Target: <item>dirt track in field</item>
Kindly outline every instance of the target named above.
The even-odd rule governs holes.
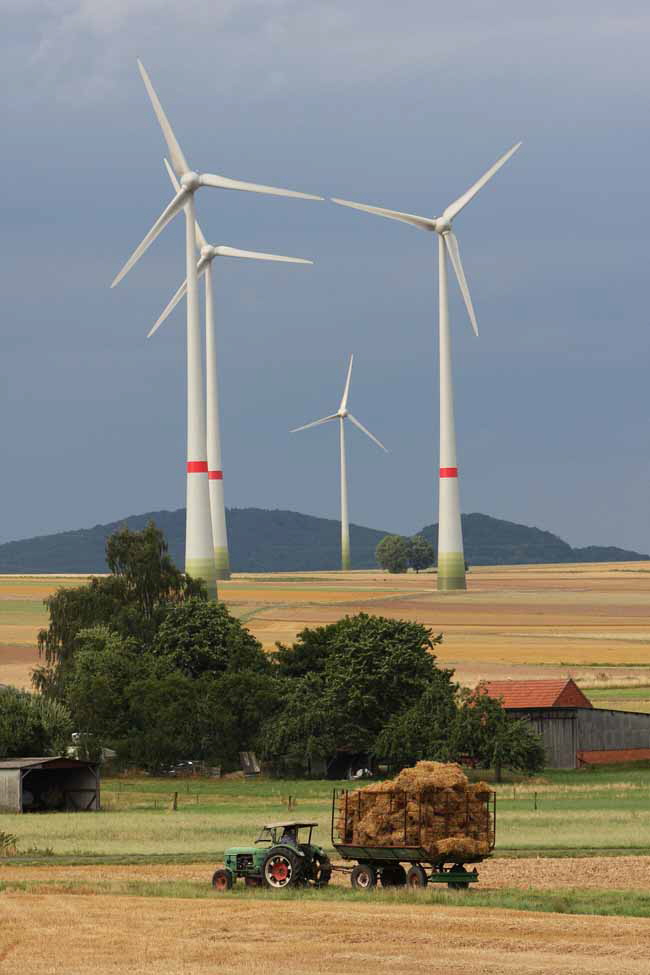
[[[381,975],[419,971],[456,975],[647,975],[650,946],[650,921],[643,919],[575,916],[483,909],[387,904],[379,902],[263,902],[210,899],[201,901],[113,896],[84,897],[77,895],[7,893],[0,895],[0,971],[34,975],[91,973],[101,975],[220,973],[234,975],[247,973],[304,975],[364,972]]]
[[[617,857],[499,858],[488,860],[479,866],[481,890],[507,888],[559,889],[564,888],[628,890],[633,889],[650,891],[650,857],[634,856],[615,856]],[[167,883],[178,880],[209,884],[213,866],[208,863],[186,864],[149,864],[93,866],[3,866],[0,859],[0,883],[27,883],[36,890],[46,891],[54,884],[66,883],[83,885],[87,890],[111,890],[111,885],[130,882]],[[334,872],[332,883],[349,886],[349,878],[347,874]]]

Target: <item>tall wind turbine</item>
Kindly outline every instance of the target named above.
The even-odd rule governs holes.
[[[189,166],[143,65],[138,60],[138,67],[166,142],[173,168],[180,185],[180,189],[127,261],[112,283],[112,288],[123,278],[177,213],[184,209],[186,228],[187,331],[187,491],[185,568],[187,574],[204,579],[210,598],[217,598],[215,567],[209,495],[206,429],[206,418],[204,406],[195,240],[195,211],[194,194],[201,187],[231,189],[307,199],[323,199],[314,195],[231,179],[215,174],[194,172]]]
[[[351,355],[349,363],[343,395],[337,412],[333,414],[291,430],[291,434],[335,420],[339,420],[340,459],[341,528],[341,570],[350,570],[350,552],[347,479],[344,421],[348,419],[359,429],[384,451],[388,452],[384,445],[351,414],[347,408],[350,386],[353,361],[353,355]]]
[[[217,580],[230,578],[230,566],[225,511],[218,386],[218,375],[213,290],[212,263],[216,257],[231,257],[257,260],[303,264],[313,264],[310,260],[238,249],[222,245],[209,245],[197,220],[195,226],[197,246],[201,254],[197,267],[197,277],[205,276],[205,337],[206,361],[207,449],[208,475],[213,540]],[[186,293],[188,280],[184,280],[148,334],[148,338],[152,336],[167,318]],[[173,171],[165,158],[165,165],[174,189],[178,192],[180,187]]]
[[[440,412],[439,515],[437,589],[443,591],[466,589],[466,584],[459,493],[454,415],[447,279],[447,253],[454,270],[474,333],[478,336],[477,321],[460,257],[458,243],[452,229],[452,221],[518,149],[522,143],[518,143],[509,150],[471,187],[444,210],[441,217],[431,218],[333,198],[335,203],[404,222],[438,235]]]

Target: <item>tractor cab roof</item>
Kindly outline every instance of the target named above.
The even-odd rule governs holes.
[[[306,821],[299,821],[294,820],[290,821],[280,821],[266,824],[262,827],[265,829],[286,828],[293,828],[314,827],[318,826],[318,822]]]

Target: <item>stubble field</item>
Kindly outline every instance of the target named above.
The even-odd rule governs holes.
[[[220,586],[220,596],[269,650],[279,641],[291,641],[302,628],[334,621],[344,615],[361,611],[420,621],[445,635],[437,651],[441,664],[454,667],[462,683],[473,684],[482,678],[563,676],[569,674],[598,689],[596,704],[642,710],[650,707],[650,563],[606,563],[591,564],[473,568],[468,577],[468,592],[437,594],[433,574],[394,576],[378,571],[237,575]],[[0,682],[28,686],[30,669],[38,662],[35,646],[37,630],[48,621],[42,600],[60,585],[79,585],[80,577],[0,576]]]

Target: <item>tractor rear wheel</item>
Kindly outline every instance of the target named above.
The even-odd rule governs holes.
[[[406,879],[407,886],[410,888],[422,888],[427,886],[428,880],[426,873],[423,867],[418,864],[412,866],[409,870]]]
[[[365,864],[357,864],[353,869],[351,875],[351,884],[355,889],[367,891],[375,887],[377,877],[375,869],[371,865]]]
[[[400,864],[393,864],[382,869],[380,876],[382,887],[400,887],[405,885],[407,881],[407,875],[404,867]]]
[[[299,884],[302,872],[302,864],[296,854],[287,847],[271,849],[265,858],[262,868],[262,875],[266,886],[272,889],[282,889]]]
[[[214,873],[212,879],[212,885],[215,890],[222,892],[224,892],[231,889],[233,885],[233,876],[230,870],[222,868],[218,868]]]

